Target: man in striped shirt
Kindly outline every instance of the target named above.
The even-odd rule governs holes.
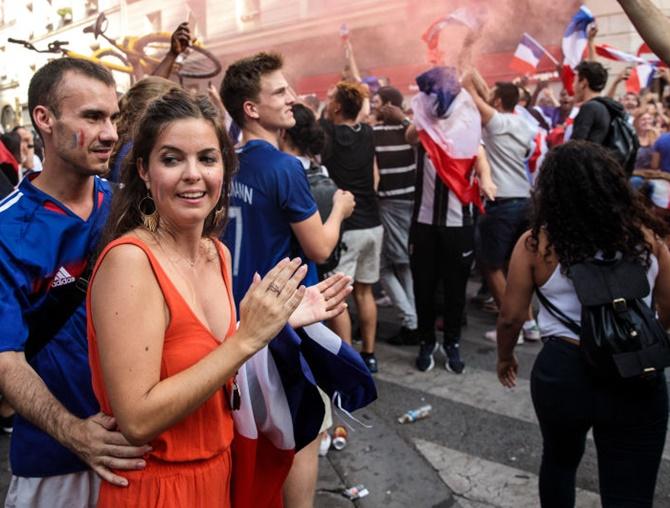
[[[395,87],[386,86],[379,89],[372,101],[375,106],[380,123],[373,127],[375,154],[380,178],[377,193],[379,200],[380,219],[384,228],[382,251],[380,279],[385,291],[401,314],[402,327],[398,335],[388,341],[396,345],[418,345],[417,328],[417,320],[408,247],[413,206],[416,175],[416,164],[414,148],[405,140],[405,133],[410,123],[402,108],[403,96]]]

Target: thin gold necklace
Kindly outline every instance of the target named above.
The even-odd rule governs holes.
[[[186,257],[182,255],[175,249],[174,253],[175,253],[177,257],[176,261],[180,260],[185,262],[189,266],[193,269],[197,263],[200,258],[199,251],[200,253],[200,242],[198,248],[198,254],[196,254],[196,258],[193,260],[191,260]],[[157,233],[152,233],[158,246],[172,264],[176,266],[175,259],[170,256],[167,251],[163,246],[160,238]]]

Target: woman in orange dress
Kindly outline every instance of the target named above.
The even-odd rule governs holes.
[[[102,483],[98,503],[99,507],[230,507],[229,483],[231,471],[230,445],[233,435],[232,411],[236,404],[235,374],[240,365],[270,341],[287,321],[297,327],[329,308],[329,315],[344,308],[336,294],[346,296],[344,278],[333,279],[320,299],[323,308],[313,308],[314,297],[299,307],[305,288],[299,285],[307,270],[298,260],[283,260],[261,280],[258,276],[241,303],[238,327],[231,292],[230,254],[216,238],[227,211],[230,176],[235,163],[233,149],[210,101],[177,89],[150,104],[139,123],[130,160],[122,178],[123,186],[114,196],[105,239],[110,242],[102,252],[93,273],[87,298],[89,349],[94,391],[104,412],[115,416],[120,431],[133,444],[151,444],[143,471],[124,472],[128,487]],[[330,295],[330,305],[323,304]]]

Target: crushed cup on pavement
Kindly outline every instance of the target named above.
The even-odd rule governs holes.
[[[412,423],[420,419],[429,417],[432,409],[432,405],[425,405],[416,409],[410,410],[397,419],[400,424]]]
[[[366,487],[362,484],[359,484],[344,490],[342,493],[345,497],[352,501],[365,497],[370,494]]]

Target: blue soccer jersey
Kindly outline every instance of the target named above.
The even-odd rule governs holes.
[[[0,320],[2,327],[0,338],[0,351],[23,351],[29,334],[28,321],[60,290],[73,283],[84,270],[91,254],[97,247],[109,210],[111,191],[108,183],[96,177],[94,184],[94,208],[88,220],[82,220],[55,199],[36,188],[28,179],[24,179],[17,190],[0,202]],[[92,388],[88,357],[85,304],[82,298],[82,303],[56,334],[30,362],[51,392],[72,414],[83,419],[99,411]],[[10,456],[12,474],[25,477],[39,477],[59,475],[85,470],[87,466],[74,454],[43,432],[17,415],[14,422]]]
[[[304,256],[292,234],[290,225],[307,219],[317,212],[317,205],[311,193],[303,167],[297,158],[280,151],[267,141],[253,140],[246,143],[239,152],[239,169],[232,182],[229,219],[223,238],[232,255],[233,275],[233,291],[237,306],[248,289],[256,272],[263,276],[279,261],[288,256]]]

